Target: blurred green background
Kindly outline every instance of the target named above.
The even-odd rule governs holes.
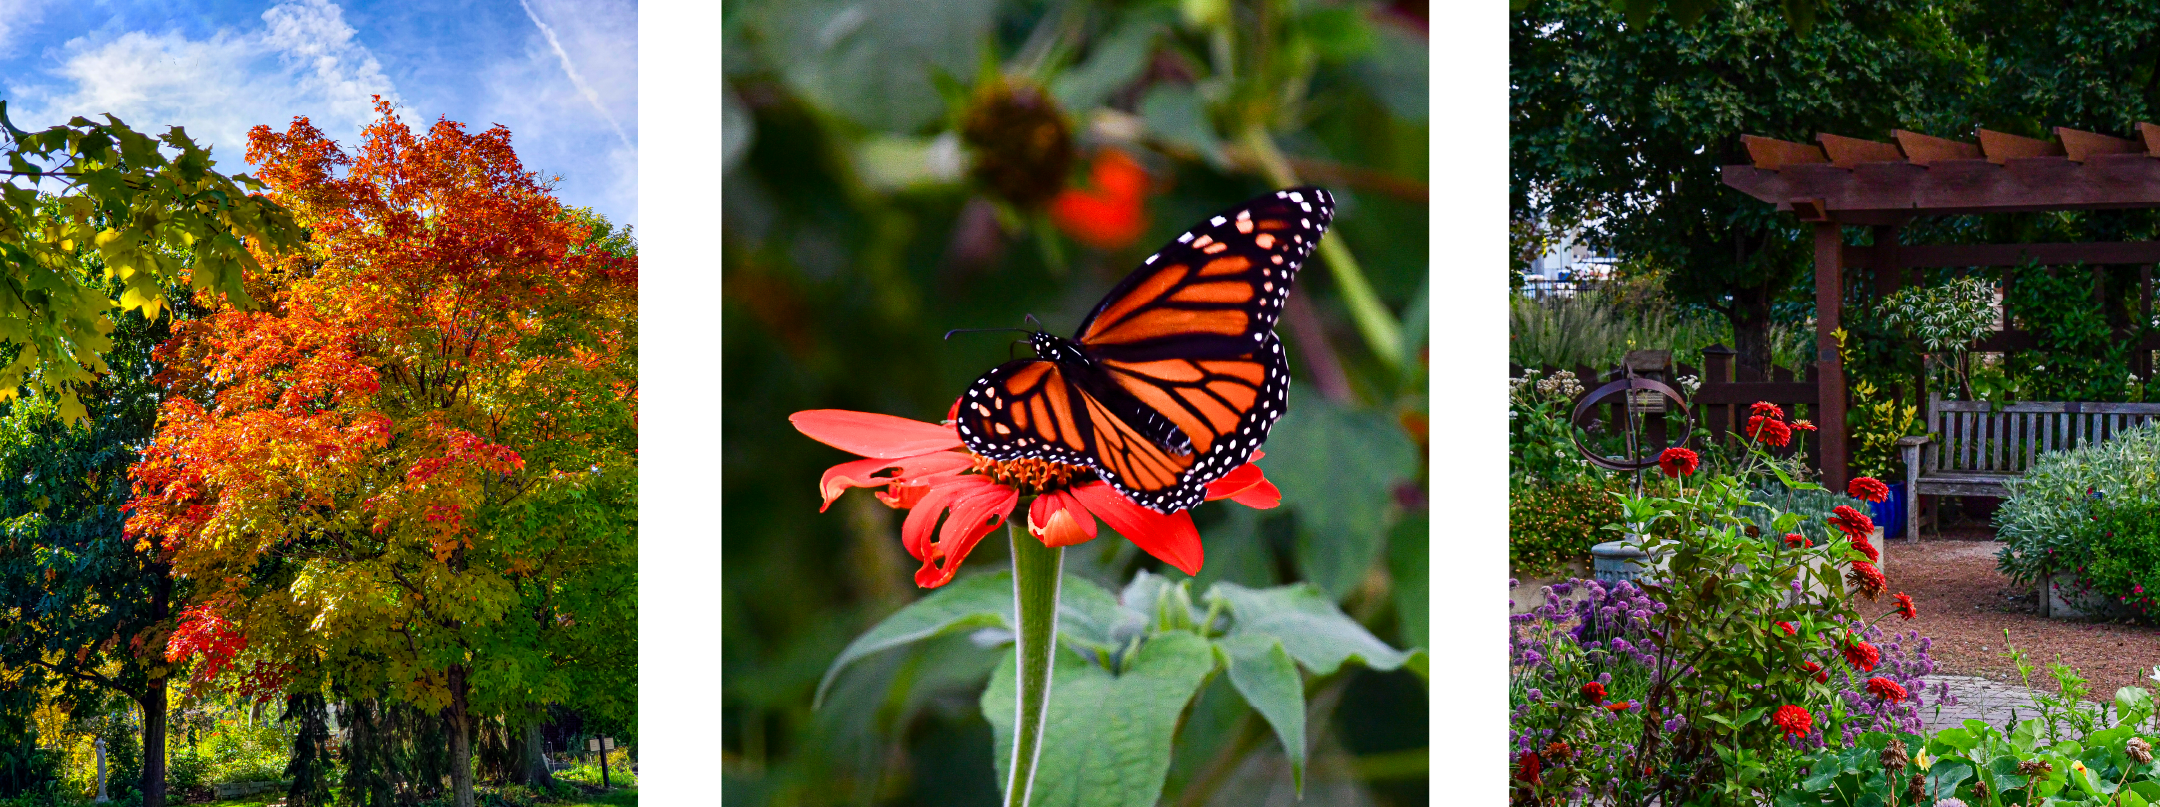
[[[1326,186],[1340,197],[1330,248],[1306,267],[1279,330],[1292,355],[1293,400],[1259,463],[1284,492],[1284,506],[1267,512],[1213,504],[1194,511],[1208,554],[1195,590],[1220,579],[1258,586],[1311,580],[1381,638],[1401,647],[1426,647],[1427,94],[1426,4],[1303,0],[1132,2],[731,0],[725,4],[722,257],[723,587],[724,801],[730,805],[996,805],[998,789],[978,697],[997,654],[963,634],[888,653],[849,668],[821,709],[810,708],[816,681],[847,641],[921,594],[898,536],[899,514],[859,492],[818,513],[818,474],[849,456],[800,436],[785,420],[795,410],[838,407],[937,421],[968,382],[1012,353],[1012,333],[939,338],[949,328],[1022,326],[1024,314],[1067,336],[1096,301],[1153,249],[1207,214],[1293,181]],[[1312,751],[1303,804],[1408,805],[1426,803],[1427,688],[1415,674],[1351,669],[1307,682]],[[1282,752],[1263,722],[1220,680],[1209,683],[1183,717],[1164,805],[1295,804]],[[1138,569],[1183,577],[1111,533],[1068,552],[1067,568],[1116,589]],[[962,575],[1006,567],[1009,549],[993,538],[968,556]]]

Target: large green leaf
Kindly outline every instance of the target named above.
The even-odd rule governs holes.
[[[1341,611],[1331,600],[1311,584],[1299,584],[1258,591],[1224,582],[1208,591],[1208,598],[1222,598],[1236,619],[1231,635],[1257,634],[1278,639],[1289,654],[1317,676],[1334,673],[1346,661],[1354,659],[1375,670],[1392,670],[1404,666],[1415,655],[1391,648]]]
[[[1284,502],[1295,509],[1297,520],[1295,560],[1307,579],[1339,601],[1359,583],[1383,551],[1395,484],[1416,474],[1418,453],[1403,429],[1387,413],[1347,409],[1319,397],[1294,393],[1290,408],[1270,434],[1266,467],[1271,480],[1281,489]]]
[[[1158,801],[1167,772],[1179,716],[1216,664],[1209,641],[1188,632],[1171,632],[1147,639],[1119,676],[1070,654],[1057,655],[1045,731],[1029,804],[1033,807],[1153,807]],[[1015,713],[1013,656],[1008,651],[981,698],[982,709],[995,734],[994,756],[1002,783],[1009,774]]]
[[[819,683],[813,704],[820,703],[839,673],[850,664],[870,654],[953,632],[990,627],[1011,629],[1013,583],[1010,572],[1001,572],[960,578],[896,612],[854,640],[836,657]],[[1120,608],[1114,597],[1093,582],[1066,574],[1060,588],[1059,637],[1065,643],[1106,653],[1120,645],[1119,636],[1131,633],[1141,618]]]
[[[1276,733],[1291,764],[1293,783],[1298,793],[1302,796],[1302,777],[1305,758],[1305,709],[1303,684],[1291,657],[1277,638],[1259,633],[1240,633],[1217,641],[1215,647],[1225,666],[1233,686],[1269,723]]]
[[[943,117],[943,101],[931,81],[933,69],[956,75],[971,74],[996,19],[991,0],[956,0],[924,4],[909,0],[789,0],[758,3],[748,9],[768,64],[779,65],[789,86],[814,102],[858,124],[878,131],[913,132]]]
[[[1428,642],[1429,560],[1429,520],[1421,516],[1401,520],[1393,530],[1389,541],[1388,568],[1393,581],[1392,591],[1401,640],[1407,647],[1426,647]]]
[[[1052,93],[1062,107],[1078,115],[1100,104],[1114,92],[1139,77],[1153,54],[1155,40],[1167,27],[1169,15],[1156,8],[1133,14],[1095,43],[1085,61],[1059,75],[1052,83]]]

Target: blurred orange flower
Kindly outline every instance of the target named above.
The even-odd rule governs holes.
[[[1133,245],[1146,231],[1146,219],[1143,201],[1150,187],[1149,175],[1131,156],[1116,148],[1104,148],[1095,153],[1090,172],[1091,189],[1066,188],[1050,201],[1050,211],[1053,221],[1062,231],[1081,243],[1103,250],[1119,250]]]

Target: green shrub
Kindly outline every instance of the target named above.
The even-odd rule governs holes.
[[[1560,570],[1567,563],[1587,555],[1593,544],[1622,537],[1617,533],[1603,528],[1622,521],[1623,509],[1613,489],[1598,481],[1575,481],[1541,485],[1511,486],[1509,503],[1510,565],[1517,573],[1536,574]]]
[[[2094,592],[2117,604],[2144,593],[2138,587],[2147,587],[2151,559],[2160,558],[2160,480],[2160,424],[2149,424],[2122,432],[2108,441],[2041,456],[2025,476],[2008,483],[2009,495],[1994,516],[1998,539],[2007,543],[1998,556],[1999,569],[2018,583],[2036,584],[2059,572],[2071,573]]]

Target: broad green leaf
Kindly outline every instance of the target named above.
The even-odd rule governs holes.
[[[1143,615],[1121,606],[1115,596],[1086,578],[1067,573],[1061,582],[1058,633],[1060,641],[1107,653],[1123,646],[1127,638],[1144,630],[1147,621]],[[1010,589],[1008,584],[1007,597],[1009,602]]]
[[[1191,86],[1172,83],[1159,83],[1149,90],[1140,103],[1139,113],[1153,135],[1167,142],[1199,154],[1212,164],[1224,164],[1219,135],[1206,115],[1207,103]],[[1271,441],[1269,453],[1274,454],[1274,446]]]
[[[1417,474],[1418,454],[1408,435],[1391,415],[1383,412],[1346,409],[1315,395],[1298,394],[1294,389],[1290,408],[1270,435],[1266,468],[1296,516],[1295,558],[1306,578],[1338,601],[1355,588],[1382,554],[1390,515],[1394,511],[1393,490],[1396,484]]]
[[[1230,635],[1259,634],[1279,639],[1287,653],[1316,675],[1332,674],[1347,660],[1355,659],[1376,670],[1391,670],[1401,667],[1412,657],[1385,644],[1344,613],[1316,587],[1303,583],[1260,591],[1223,582],[1209,591],[1207,597],[1222,597],[1236,620]]]
[[[1099,105],[1114,92],[1139,77],[1153,54],[1155,39],[1167,29],[1170,15],[1161,10],[1136,9],[1113,30],[1092,44],[1086,60],[1056,77],[1051,84],[1052,94],[1063,108],[1075,114],[1082,114]]]
[[[870,654],[951,632],[986,627],[1009,627],[1013,605],[1013,586],[1010,571],[959,578],[897,611],[851,642],[831,664],[820,681],[813,702],[815,708],[840,671],[855,661]]]
[[[1273,727],[1291,764],[1293,783],[1298,794],[1302,797],[1302,776],[1305,759],[1305,709],[1302,680],[1292,659],[1276,638],[1255,633],[1232,635],[1216,642],[1215,647],[1234,687]]]
[[[1960,783],[1974,775],[1976,769],[1968,760],[1953,758],[1942,758],[1935,761],[1927,771],[1929,793],[1953,794]]]
[[[1393,585],[1392,592],[1401,641],[1405,647],[1426,647],[1428,641],[1429,561],[1429,519],[1420,514],[1400,520],[1389,538],[1388,566]]]
[[[1174,632],[1153,636],[1143,644],[1120,676],[1068,654],[1057,655],[1046,726],[1029,803],[1033,807],[1153,807],[1160,797],[1170,758],[1179,716],[1216,664],[1210,642],[1192,633]],[[993,753],[1002,786],[1010,771],[1015,711],[1013,655],[1008,651],[979,702],[996,738]]]
[[[902,132],[919,130],[943,117],[943,103],[930,79],[932,67],[960,76],[972,72],[997,19],[991,0],[959,0],[927,4],[904,0],[789,0],[749,4],[745,12],[763,34],[756,43],[767,63],[780,67],[784,82],[818,107],[875,130]]]

